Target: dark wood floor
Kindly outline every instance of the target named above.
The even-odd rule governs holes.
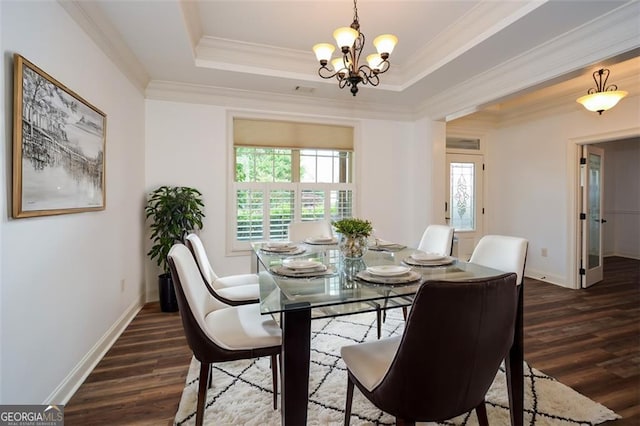
[[[640,426],[640,261],[608,257],[605,262],[605,280],[587,290],[571,290],[529,279],[525,283],[525,357],[530,364],[623,416],[622,420],[609,423],[616,426]],[[184,338],[179,313],[161,313],[157,303],[150,303],[143,308],[65,407],[65,420],[67,425],[117,425],[134,424],[167,425],[172,423],[184,384],[191,354]]]

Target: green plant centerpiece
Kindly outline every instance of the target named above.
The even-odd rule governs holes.
[[[373,230],[371,222],[367,220],[356,218],[345,218],[332,222],[336,232],[340,234],[339,247],[343,256],[348,259],[356,259],[360,258],[366,253],[368,246],[367,241]]]
[[[157,265],[164,271],[159,277],[159,286],[161,307],[163,311],[177,311],[177,305],[168,265],[167,256],[172,246],[176,243],[183,242],[185,236],[190,232],[200,230],[203,226],[204,210],[204,204],[202,200],[202,194],[196,189],[188,187],[172,186],[162,186],[150,193],[145,209],[146,219],[152,221],[150,226],[152,246],[148,254],[152,260],[156,259]]]

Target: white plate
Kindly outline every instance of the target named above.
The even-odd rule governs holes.
[[[275,249],[283,249],[292,248],[296,246],[290,242],[286,241],[270,241],[265,244],[265,247]]]
[[[419,261],[432,261],[441,260],[445,258],[446,256],[437,253],[423,252],[415,252],[411,255],[411,259],[412,258]]]
[[[334,238],[330,236],[315,236],[311,237],[308,237],[306,241],[313,243],[330,243],[335,242]]]
[[[317,261],[310,260],[290,259],[285,259],[282,265],[289,269],[295,270],[300,269],[309,269],[316,268],[322,265],[322,263]]]
[[[368,271],[371,275],[384,276],[395,276],[404,274],[412,270],[408,267],[397,265],[381,265],[379,266],[372,266],[367,268],[367,273]]]

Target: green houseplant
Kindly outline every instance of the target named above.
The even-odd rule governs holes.
[[[172,246],[177,242],[182,242],[184,238],[189,232],[201,229],[203,225],[202,219],[204,218],[202,195],[198,190],[190,187],[168,186],[162,186],[150,193],[145,210],[146,219],[151,221],[150,225],[152,246],[147,255],[156,260],[158,266],[162,268],[162,273],[159,277],[159,286],[161,307],[163,311],[177,311],[177,304],[167,261],[167,256]]]
[[[356,218],[345,218],[331,222],[337,233],[341,234],[339,245],[340,250],[345,258],[360,258],[366,253],[367,247],[367,239],[373,230],[371,222],[367,220]]]

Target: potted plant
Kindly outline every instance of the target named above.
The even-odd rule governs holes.
[[[337,221],[333,221],[332,224],[337,232],[341,235],[339,243],[339,247],[345,258],[361,258],[365,253],[367,249],[367,239],[372,232],[372,225],[370,221],[357,218],[344,218]]]
[[[178,307],[167,260],[167,256],[172,246],[178,242],[183,242],[185,236],[190,232],[201,229],[203,225],[202,220],[204,216],[203,210],[204,206],[201,193],[197,190],[189,187],[162,186],[150,193],[145,209],[146,219],[151,221],[151,234],[152,246],[148,254],[152,260],[155,259],[163,271],[159,278],[159,290],[161,307],[162,311],[169,312],[177,311]]]

